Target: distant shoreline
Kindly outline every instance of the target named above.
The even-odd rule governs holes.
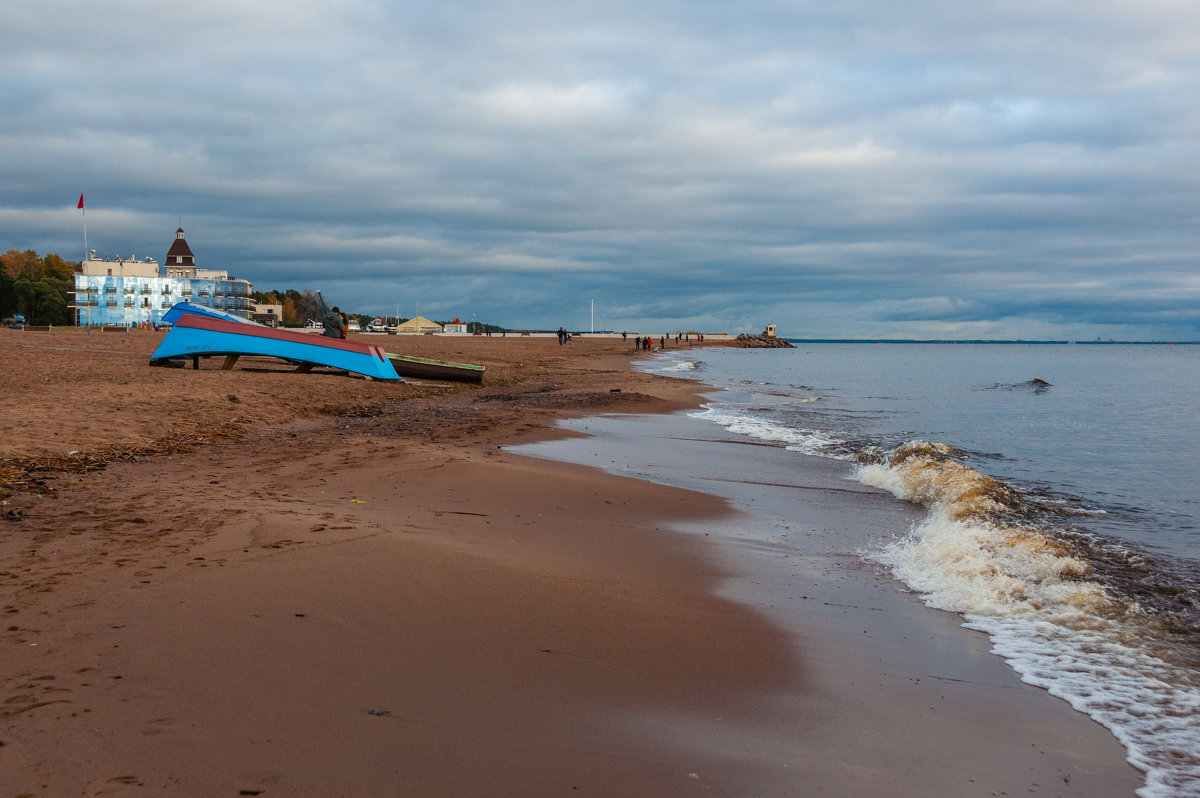
[[[1181,345],[1185,346],[1200,345],[1200,341],[1115,341],[1026,340],[950,339],[877,339],[873,338],[853,339],[824,339],[790,338],[784,339],[794,344],[959,344],[988,345],[1052,345],[1107,346],[1111,345],[1168,346]]]

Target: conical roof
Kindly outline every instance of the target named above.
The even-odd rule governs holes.
[[[182,228],[176,230],[176,237],[168,250],[165,263],[168,265],[176,265],[180,264],[194,266],[194,256],[184,237],[184,232]]]

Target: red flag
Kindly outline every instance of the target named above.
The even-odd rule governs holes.
[[[77,206],[77,209],[83,209],[84,207],[84,195],[81,193]]]

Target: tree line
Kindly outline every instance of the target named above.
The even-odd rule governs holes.
[[[320,321],[324,317],[324,312],[321,308],[321,300],[313,290],[306,290],[301,292],[294,289],[289,289],[282,291],[253,292],[253,299],[258,304],[282,305],[282,322],[284,326],[301,326],[309,319]]]
[[[321,299],[313,290],[298,291],[294,289],[253,292],[254,301],[259,304],[281,305],[282,323],[285,327],[301,326],[309,319],[321,321],[325,312],[321,308]],[[502,334],[505,330],[501,326],[477,322],[467,322],[467,330],[472,333],[477,331],[481,334]],[[342,308],[349,316],[356,317],[364,327],[375,317],[371,315],[353,313]],[[409,320],[409,317],[398,317],[396,323],[401,324]],[[434,320],[437,324],[445,324],[450,322]],[[332,304],[326,301],[327,309],[332,309]]]
[[[28,324],[53,325],[73,324],[73,315],[69,307],[77,263],[66,261],[56,254],[49,254],[43,257],[32,250],[21,252],[14,249],[0,255],[0,317],[8,317],[16,313],[24,314]]]
[[[34,250],[20,251],[12,249],[0,256],[0,318],[6,318],[16,313],[24,314],[27,324],[61,326],[74,324],[74,315],[70,308],[74,287],[74,278],[80,263],[65,260],[56,254],[39,255]],[[255,303],[281,305],[284,326],[302,326],[308,319],[321,320],[324,315],[321,299],[315,291],[288,289],[252,293]],[[503,327],[472,321],[468,326],[468,332],[502,333]],[[351,313],[364,325],[374,317]],[[408,318],[400,318],[396,322],[403,323]]]

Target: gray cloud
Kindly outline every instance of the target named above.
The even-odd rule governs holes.
[[[0,245],[79,257],[82,247],[74,199],[87,193],[89,244],[102,252],[162,256],[181,220],[200,262],[251,280],[260,288],[319,288],[362,313],[420,306],[438,317],[476,317],[514,327],[587,326],[592,299],[610,327],[634,329],[758,329],[770,319],[787,335],[838,336],[1197,339],[1198,118],[1194,111],[1200,10],[1188,6],[1110,3],[1083,11],[1068,4],[844,3],[618,3],[589,8],[546,2],[448,3],[422,8],[362,3],[195,2],[184,9],[133,2],[48,2],[0,10],[9,45],[0,54],[0,97],[7,121],[0,133]]]

